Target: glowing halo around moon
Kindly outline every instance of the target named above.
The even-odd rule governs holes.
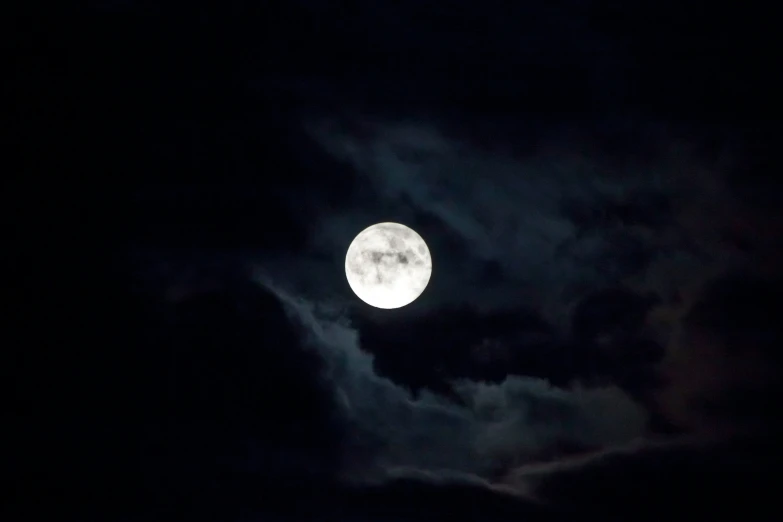
[[[360,232],[349,246],[345,261],[345,272],[350,287],[361,300],[374,307],[385,309],[399,308],[408,305],[420,296],[428,284],[431,277],[432,263],[430,252],[422,237],[407,226],[397,223],[385,222],[373,225]]]

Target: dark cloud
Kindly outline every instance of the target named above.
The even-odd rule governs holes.
[[[262,278],[261,283],[270,287],[283,302],[294,320],[303,330],[303,335],[326,361],[325,378],[333,385],[341,416],[348,427],[346,468],[350,473],[383,474],[384,470],[404,466],[426,470],[449,470],[487,476],[508,465],[537,459],[540,452],[568,443],[590,447],[601,447],[631,440],[642,435],[646,428],[647,417],[642,408],[616,387],[585,388],[576,384],[559,389],[543,379],[511,376],[496,384],[461,379],[450,384],[456,400],[423,390],[415,397],[411,391],[376,373],[371,355],[362,350],[358,333],[338,311],[320,308],[317,304],[293,296]]]
[[[676,421],[689,428],[701,431],[752,431],[778,429],[779,420],[775,404],[780,393],[779,384],[782,369],[779,348],[783,335],[780,324],[783,289],[779,279],[771,280],[752,273],[733,273],[709,281],[689,308],[683,312],[662,367],[667,383],[660,396],[660,401],[667,413]]]
[[[317,141],[336,158],[349,163],[373,190],[365,201],[346,206],[342,214],[327,216],[312,233],[318,240],[315,248],[337,254],[356,232],[352,223],[377,221],[381,214],[393,209],[398,220],[409,222],[430,242],[435,270],[429,304],[462,303],[468,295],[472,307],[501,308],[520,301],[542,312],[548,320],[561,326],[567,323],[571,306],[588,294],[621,281],[637,290],[653,292],[667,300],[686,281],[715,264],[725,267],[743,254],[727,247],[717,228],[725,221],[721,211],[732,198],[721,178],[725,160],[705,158],[685,140],[681,143],[659,130],[653,133],[656,153],[646,159],[618,166],[599,146],[583,140],[584,152],[579,152],[580,137],[548,135],[536,153],[521,158],[509,153],[517,143],[508,141],[506,151],[487,152],[468,138],[455,138],[441,132],[438,123],[369,120],[360,134],[332,119],[309,126]],[[489,284],[482,268],[490,263],[501,276],[502,287]],[[439,255],[462,259],[462,263],[439,263]],[[368,203],[385,210],[370,213]]]
[[[525,464],[613,445],[649,434],[651,416],[663,430],[694,430],[714,436],[734,433],[739,426],[770,426],[770,406],[776,393],[768,360],[776,338],[764,303],[774,301],[777,290],[761,288],[740,275],[732,284],[720,279],[711,284],[724,292],[689,290],[733,267],[759,258],[774,259],[769,239],[750,235],[750,247],[736,247],[737,219],[758,220],[726,182],[732,161],[708,159],[693,150],[662,143],[659,152],[621,174],[605,167],[604,159],[542,153],[531,158],[485,154],[468,140],[447,137],[428,125],[371,123],[358,133],[336,126],[313,127],[314,134],[337,159],[350,162],[369,187],[363,197],[418,229],[431,244],[435,273],[432,288],[415,310],[437,331],[439,314],[450,318],[448,307],[461,304],[473,313],[507,310],[518,319],[527,317],[518,304],[544,312],[530,325],[506,332],[496,323],[485,338],[455,340],[454,347],[473,345],[470,353],[501,361],[504,368],[489,382],[482,382],[479,369],[459,380],[456,366],[445,365],[416,382],[415,372],[389,367],[381,350],[403,352],[405,346],[427,338],[427,329],[401,312],[398,319],[363,317],[344,305],[337,288],[327,297],[296,275],[268,264],[272,280],[302,297],[295,309],[311,334],[321,332],[327,359],[341,353],[341,374],[331,374],[356,437],[352,442],[367,457],[355,469],[405,470],[438,481],[458,471],[496,480],[511,463]],[[723,500],[701,509],[714,514],[745,500],[769,506],[771,500],[755,489],[774,468],[763,461],[773,452],[748,455],[747,446],[673,443],[592,457],[575,466],[521,467],[515,488],[583,516],[628,518],[642,506],[653,505],[641,517],[652,519],[699,511],[673,508],[679,502],[705,505],[714,494]],[[314,250],[325,253],[322,270],[338,266],[342,248],[357,230],[351,223],[377,220],[377,215],[359,202],[341,215],[329,216],[312,230]],[[546,373],[532,364],[513,368],[513,361],[528,348],[556,350],[565,343],[579,347],[581,380],[599,387],[579,388],[577,376],[555,383],[520,376]],[[698,294],[703,300],[681,324],[686,334],[675,334],[682,358],[669,346],[665,363],[659,366],[668,333],[650,328],[649,316],[671,306],[688,308]],[[396,319],[415,325],[404,335],[388,335],[386,348],[372,338],[373,327],[393,332]],[[733,358],[727,344],[755,346]],[[638,253],[620,260],[614,254],[636,244]],[[325,315],[313,312],[320,303],[337,307]],[[426,390],[435,380],[442,383],[439,397]],[[588,428],[585,420],[600,409],[600,421]],[[639,430],[615,431],[638,421]],[[374,361],[361,350],[379,351]],[[633,409],[620,406],[634,396]],[[339,325],[347,316],[361,319]],[[700,483],[709,493],[695,492]]]
[[[660,415],[656,391],[670,375],[659,370],[661,336],[645,320],[652,306],[677,302],[686,286],[748,259],[749,253],[736,248],[724,234],[730,220],[723,211],[742,207],[725,183],[733,158],[716,158],[699,151],[697,144],[651,130],[653,152],[634,162],[616,164],[594,143],[582,142],[594,155],[576,152],[572,142],[553,138],[536,154],[525,156],[487,151],[468,137],[440,133],[438,124],[357,117],[350,125],[329,117],[309,125],[311,136],[334,158],[353,170],[364,189],[350,196],[340,212],[325,213],[309,224],[311,257],[298,262],[258,258],[263,281],[271,283],[297,313],[333,369],[330,378],[356,434],[356,454],[383,467],[402,466],[433,470],[443,468],[494,475],[500,462],[530,462],[557,449],[563,454],[622,442],[646,434],[650,417],[671,429]],[[382,317],[352,305],[342,279],[327,275],[341,272],[344,252],[353,236],[367,224],[390,218],[414,226],[431,246],[434,270],[430,287],[411,308]],[[473,336],[431,338],[441,315],[447,323],[470,321],[470,314],[506,312],[521,321],[525,310],[536,310],[534,324],[503,332],[500,324],[470,329]],[[562,363],[559,374],[523,355],[550,349],[548,355]],[[502,361],[495,370],[459,369],[487,356]],[[432,344],[428,352],[405,362],[405,345]],[[556,417],[539,424],[535,417],[539,402]],[[604,419],[591,427],[575,428],[600,409]],[[396,320],[413,326],[404,333],[394,333]],[[416,327],[415,314],[430,324]],[[452,349],[451,359],[436,353]],[[468,315],[447,311],[469,309]],[[574,372],[564,371],[571,360]]]
[[[779,448],[771,437],[717,442],[697,439],[663,442],[650,442],[608,451],[581,459],[537,467],[521,468],[508,477],[508,483],[554,506],[559,506],[579,517],[619,520],[665,520],[684,517],[738,517],[751,520],[763,520],[780,509],[774,488],[769,488],[768,481],[778,474],[781,462]]]

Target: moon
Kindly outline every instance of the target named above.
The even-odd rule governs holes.
[[[349,246],[345,261],[345,272],[350,287],[361,300],[374,307],[385,309],[399,308],[408,305],[420,296],[428,284],[431,276],[432,264],[430,252],[423,238],[411,228],[398,223],[385,222],[372,225],[359,233]]]

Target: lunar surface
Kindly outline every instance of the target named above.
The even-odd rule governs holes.
[[[347,279],[351,288],[360,299],[372,306],[385,309],[399,308],[408,305],[421,295],[430,280],[432,268],[430,252],[422,237],[413,230],[401,224],[387,222],[373,225],[360,232],[352,242],[346,255],[345,268]]]

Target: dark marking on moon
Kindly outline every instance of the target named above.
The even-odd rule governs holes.
[[[419,245],[417,251],[418,249],[419,254],[424,255],[426,250],[424,245]]]
[[[408,264],[408,259],[405,254],[399,253],[401,254],[397,254],[397,258],[399,263],[404,264]]]

